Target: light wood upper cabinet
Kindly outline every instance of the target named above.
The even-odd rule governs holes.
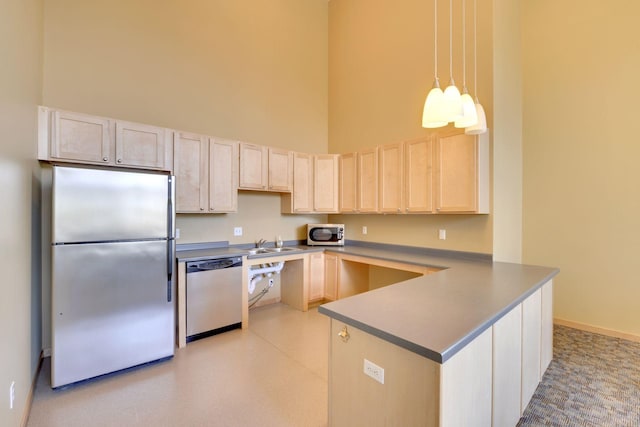
[[[405,164],[404,199],[405,204],[404,208],[406,213],[432,213],[434,209],[433,198],[433,141],[432,137],[427,137],[417,140],[405,142],[404,147]]]
[[[404,145],[402,142],[380,146],[378,149],[379,161],[379,212],[386,213],[402,213],[404,209],[404,181]]]
[[[165,128],[66,111],[54,110],[44,107],[39,107],[38,159],[44,160],[126,167],[140,169],[151,169],[171,171],[173,162],[172,152],[171,132]]]
[[[338,212],[338,187],[339,183],[338,174],[338,155],[326,154],[315,155],[304,153],[293,153],[293,190],[291,194],[282,194],[282,213],[327,213]]]
[[[176,213],[206,213],[208,206],[208,163],[209,141],[205,136],[180,132],[174,132],[174,173],[176,177]]]
[[[332,154],[319,154],[314,156],[314,185],[313,198],[314,212],[327,213],[338,213],[339,175],[339,156]]]
[[[165,165],[172,162],[172,157],[171,132],[164,128],[129,122],[121,121],[116,121],[115,124],[116,145],[115,143],[116,164],[124,166],[161,169],[165,169]]]
[[[240,143],[239,178],[239,189],[266,191],[285,192],[290,192],[292,188],[293,178],[293,153],[290,151],[242,142]]]
[[[274,148],[268,148],[268,188],[270,191],[283,192],[288,192],[292,191],[293,183],[293,153],[286,150]]]
[[[341,213],[353,213],[357,212],[357,153],[348,153],[340,155],[339,164],[339,209]]]
[[[49,138],[43,138],[40,142],[39,152],[41,160],[47,160],[47,157],[57,160],[83,162],[101,164],[112,164],[114,160],[112,137],[112,125],[110,119],[65,111],[51,111],[49,117],[49,110],[40,108],[40,120],[44,120],[50,126],[44,125],[50,131]]]
[[[478,137],[461,133],[436,137],[435,146],[437,163],[436,170],[436,212],[441,213],[488,213],[488,141],[482,140]]]
[[[281,195],[281,211],[284,213],[311,213],[313,209],[313,155],[305,153],[293,153],[293,190],[291,194],[285,193]]]
[[[268,151],[267,147],[241,142],[239,150],[239,188],[243,189],[262,190],[266,190],[268,185]]]
[[[358,199],[357,211],[361,213],[374,213],[378,211],[378,147],[359,151],[358,154],[358,168],[357,179]]]
[[[175,131],[174,142],[174,171],[176,178],[176,213],[214,213],[237,212],[238,142]]]
[[[238,142],[219,138],[209,138],[209,212],[237,212],[238,175],[239,153]]]

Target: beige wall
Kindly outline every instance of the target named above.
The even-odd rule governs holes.
[[[0,356],[0,426],[18,426],[23,421],[29,391],[36,369],[41,347],[40,341],[39,268],[39,248],[38,165],[36,161],[36,107],[40,101],[41,88],[42,22],[42,5],[40,0],[1,0],[0,5],[0,56],[2,60],[0,71],[0,179],[2,183],[0,210],[0,269],[3,273],[2,294],[0,301],[0,340],[2,347]],[[11,381],[15,381],[16,399],[14,409],[9,409],[9,390]]]
[[[419,137],[428,133],[421,126],[422,110],[425,98],[433,83],[434,71],[433,1],[410,0],[399,2],[376,0],[332,0],[329,4],[329,151],[343,153],[377,145]],[[385,242],[488,253],[492,252],[492,215],[453,215],[383,216],[331,215],[331,221],[346,223],[348,239]],[[491,0],[478,0],[478,9],[481,14],[478,23],[478,81],[479,97],[486,111],[490,128],[492,119]],[[443,88],[449,83],[449,2],[439,1],[438,6],[438,74]],[[462,71],[461,2],[456,1],[454,7],[454,79],[460,88],[463,81]],[[473,74],[472,1],[467,1],[467,85],[471,93],[475,93]],[[438,240],[438,231],[441,227],[447,229],[447,240]],[[361,234],[363,224],[368,227],[368,235]]]
[[[522,262],[522,207],[523,177],[522,148],[522,71],[521,0],[494,0],[493,11],[493,101],[494,107],[493,152],[493,257],[495,261]]]
[[[326,153],[328,102],[327,82],[328,8],[326,0],[234,0],[136,1],[120,0],[98,1],[64,0],[45,0],[45,39],[43,103],[48,106],[152,124],[188,131],[313,153]],[[308,218],[280,215],[280,204],[256,194],[240,193],[240,213],[228,215],[178,216],[177,225],[181,230],[180,243],[225,240],[235,243],[252,242],[261,237],[272,239],[278,232],[284,240],[298,238],[300,225],[307,222],[326,221],[326,216]],[[233,226],[243,226],[246,231],[241,239],[233,238]],[[248,217],[260,213],[259,222]]]
[[[640,230],[638,216],[640,205],[640,176],[637,119],[640,94],[640,28],[636,22],[640,12],[640,3],[634,0],[617,1],[614,5],[595,0],[539,1],[523,2],[524,118],[524,262],[559,266],[562,272],[556,280],[554,315],[559,318],[633,334],[640,336],[640,287],[636,268],[640,251]]]

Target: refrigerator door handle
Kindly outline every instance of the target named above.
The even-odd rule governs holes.
[[[168,181],[168,219],[167,223],[168,227],[167,254],[167,301],[172,302],[172,282],[175,259],[175,243],[174,239],[175,233],[175,225],[174,221],[175,217],[175,206],[174,202],[175,196],[175,180],[174,176],[169,176]]]

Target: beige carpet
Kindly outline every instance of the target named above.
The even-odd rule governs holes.
[[[640,343],[637,343],[556,325],[554,329],[554,358],[517,426],[640,426]]]

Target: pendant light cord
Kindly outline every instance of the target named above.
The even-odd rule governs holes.
[[[463,22],[462,29],[463,45],[462,49],[463,55],[463,63],[462,61],[463,69],[463,90],[466,90],[466,1],[462,0],[462,16]]]
[[[453,0],[450,0],[450,12],[449,16],[450,20],[449,32],[450,48],[450,55],[449,60],[450,58],[450,78],[453,79],[452,55],[452,27],[453,23],[452,14],[452,8]]]
[[[437,68],[438,54],[437,33],[437,4],[438,0],[434,0],[434,53],[434,75],[437,79]]]
[[[477,75],[477,10],[476,12],[477,4],[477,0],[474,0],[474,87],[476,102],[478,98]]]

